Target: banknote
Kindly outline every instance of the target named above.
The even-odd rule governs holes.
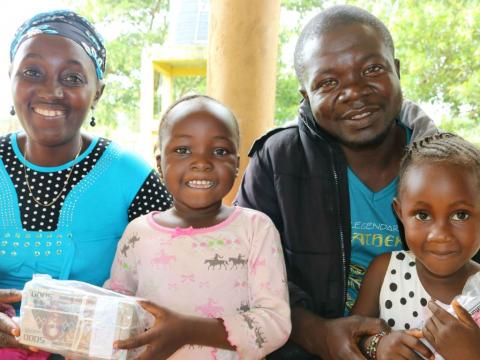
[[[20,321],[21,335],[19,339],[21,343],[55,353],[67,355],[73,359],[119,359],[123,360],[133,358],[144,349],[137,349],[133,351],[113,351],[113,341],[122,340],[137,335],[145,331],[144,310],[131,298],[100,295],[73,291],[69,292],[59,288],[49,288],[43,284],[40,286],[26,286],[23,293],[20,315]]]

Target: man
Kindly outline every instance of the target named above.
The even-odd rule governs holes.
[[[238,205],[257,209],[269,215],[281,232],[288,273],[293,328],[291,338],[299,347],[291,342],[278,353],[277,358],[305,359],[316,356],[326,359],[364,359],[357,345],[362,335],[379,333],[385,326],[380,320],[357,317],[344,317],[353,303],[364,273],[373,256],[402,247],[397,223],[390,205],[395,194],[398,169],[405,145],[411,140],[436,132],[433,122],[413,103],[403,100],[400,85],[400,63],[394,56],[393,39],[384,24],[370,13],[352,6],[336,6],[320,13],[311,20],[302,31],[295,50],[295,68],[303,97],[297,125],[274,130],[256,141],[250,153],[251,159],[236,200]]]

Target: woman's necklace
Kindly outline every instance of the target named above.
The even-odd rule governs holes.
[[[72,174],[75,164],[72,164],[68,173],[62,189],[54,199],[48,203],[45,203],[37,199],[34,194],[29,183],[29,180],[27,172],[27,166],[25,165],[23,166],[24,170],[24,175],[26,184],[29,192],[31,196],[35,203],[44,207],[48,207],[54,204],[62,195],[66,189],[69,180]],[[83,145],[83,141],[81,136],[80,139],[80,146],[78,151],[76,155],[73,160],[74,161],[77,159],[81,152]],[[26,147],[25,143],[24,158],[27,163]]]

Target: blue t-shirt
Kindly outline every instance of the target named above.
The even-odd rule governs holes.
[[[392,201],[396,194],[398,179],[397,177],[380,191],[374,192],[365,185],[349,167],[348,175],[350,206],[351,226],[351,262],[349,271],[346,313],[350,311],[355,301],[366,270],[373,259],[380,254],[403,249],[396,219],[392,205]],[[411,130],[406,128],[407,144],[411,141]]]

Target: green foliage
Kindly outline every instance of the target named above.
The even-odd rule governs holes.
[[[298,112],[298,107],[302,97],[301,96],[298,90],[298,82],[295,74],[281,74],[277,76],[276,93],[275,121],[275,125],[281,125],[289,121],[293,121],[296,117]]]
[[[479,48],[480,44],[480,9],[477,2],[471,1],[427,1],[419,2],[412,0],[402,2],[401,16],[397,19],[391,19],[392,29],[397,45],[397,56],[404,61],[402,83],[406,95],[411,98],[425,101],[449,104],[455,118],[465,117],[476,122],[480,121],[480,93],[474,90],[478,85],[480,78]]]
[[[143,48],[155,43],[163,43],[166,36],[168,27],[167,16],[169,4],[169,0],[86,0],[71,2],[77,8],[78,12],[86,17],[95,24],[99,32],[103,34],[102,29],[111,28],[117,29],[114,39],[106,39],[107,55],[107,66],[106,87],[102,98],[95,110],[95,116],[99,125],[104,127],[104,134],[109,135],[109,130],[113,130],[120,125],[125,126],[132,130],[137,130],[139,123],[140,85],[140,76],[141,54]]]
[[[203,76],[186,76],[182,77],[174,77],[174,100],[192,93],[199,94],[206,94],[206,78]]]
[[[281,6],[285,9],[290,11],[294,11],[300,14],[301,17],[306,16],[304,15],[314,9],[321,9],[326,1],[316,0],[281,0]]]

